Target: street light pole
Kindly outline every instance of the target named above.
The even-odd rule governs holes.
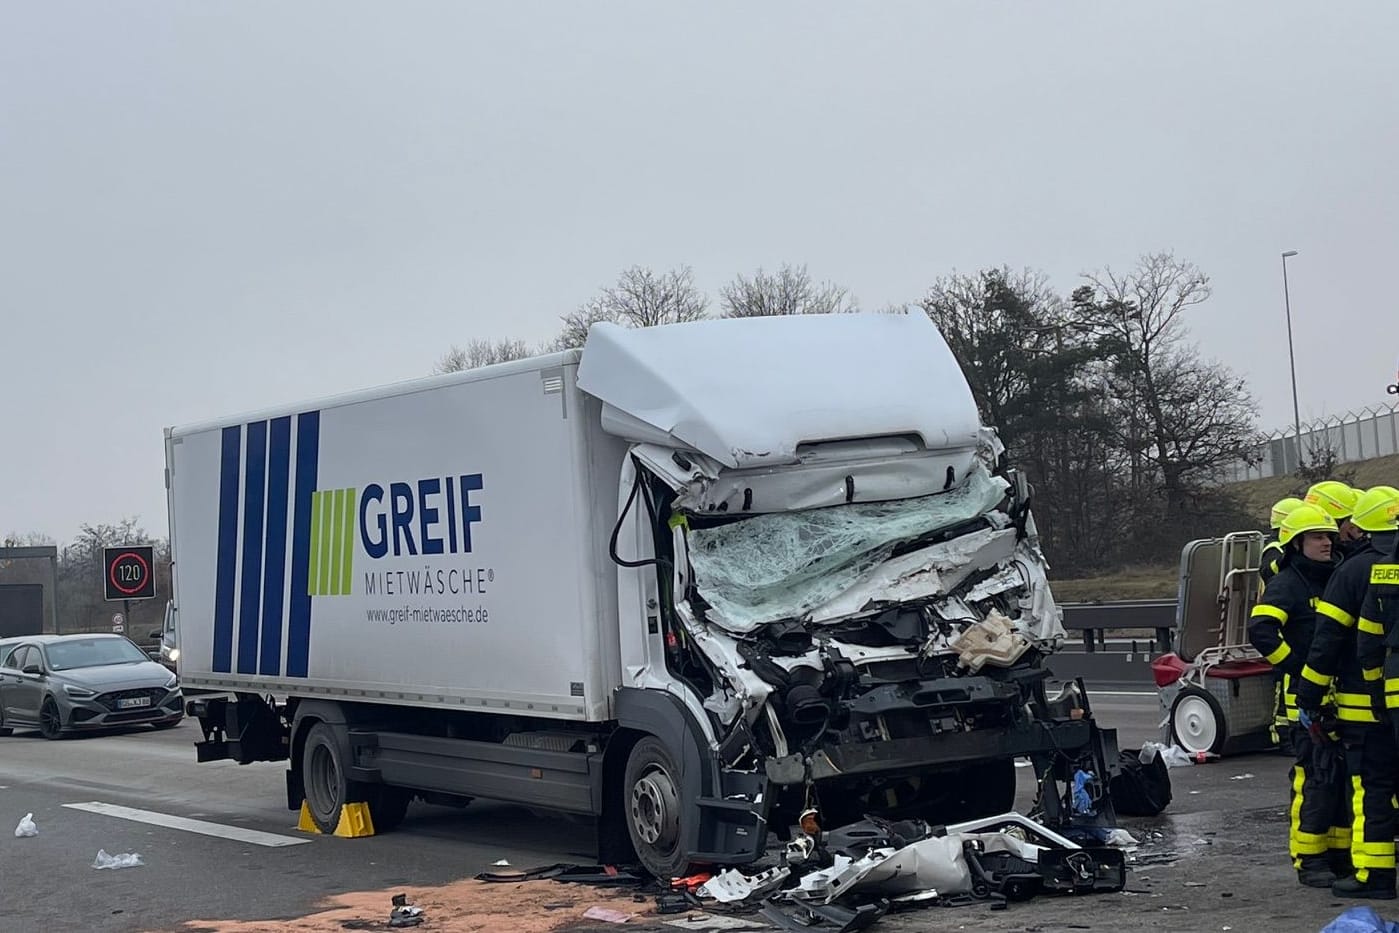
[[[1288,250],[1281,253],[1283,271],[1285,303],[1291,377],[1291,386],[1294,409],[1295,442],[1297,465],[1299,469],[1302,465],[1301,430],[1298,400],[1290,305],[1287,275],[1287,259],[1298,255],[1297,250]]]

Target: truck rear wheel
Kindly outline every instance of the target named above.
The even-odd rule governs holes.
[[[368,796],[371,815],[376,833],[392,831],[398,827],[404,819],[412,797],[412,792],[403,788],[386,785],[374,786]]]
[[[333,726],[317,722],[310,728],[305,741],[301,761],[302,775],[305,799],[310,816],[322,833],[333,834],[338,826],[344,804],[349,801],[351,786]]]
[[[692,816],[683,804],[679,769],[666,745],[657,738],[646,736],[631,749],[625,772],[623,804],[628,832],[633,846],[642,865],[662,882],[685,875],[689,857],[684,848],[685,831]]]

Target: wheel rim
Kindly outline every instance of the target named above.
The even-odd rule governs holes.
[[[340,781],[338,767],[329,749],[323,745],[315,745],[310,752],[307,770],[307,791],[313,808],[320,817],[328,820],[338,805],[340,792]]]
[[[61,724],[56,706],[50,700],[43,704],[40,711],[41,729],[45,734],[57,734],[61,729]]]
[[[640,839],[649,846],[666,851],[675,844],[679,834],[679,801],[674,783],[669,775],[663,768],[654,765],[634,783],[631,791],[630,810],[632,823]]]
[[[1187,696],[1177,704],[1173,719],[1177,740],[1187,752],[1204,752],[1212,750],[1218,735],[1218,726],[1213,710],[1204,698],[1196,696]]]

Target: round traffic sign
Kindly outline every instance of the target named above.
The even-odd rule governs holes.
[[[113,614],[112,619],[112,624],[115,626],[120,626],[124,624],[124,618],[123,614],[118,612]]]
[[[139,552],[128,551],[120,554],[111,562],[110,581],[115,589],[121,594],[129,596],[139,593],[146,587],[151,571],[148,562]]]

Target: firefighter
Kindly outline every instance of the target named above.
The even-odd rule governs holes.
[[[1319,506],[1337,523],[1338,529],[1340,556],[1343,559],[1364,548],[1364,535],[1351,520],[1359,492],[1346,484],[1335,480],[1327,480],[1316,483],[1308,489],[1304,497],[1305,503]]]
[[[1397,742],[1399,742],[1399,624],[1399,532],[1399,500],[1390,499],[1379,517],[1371,518],[1357,509],[1357,517],[1361,522],[1388,525],[1390,546],[1371,567],[1368,590],[1357,624],[1357,652],[1365,677],[1372,681],[1379,679],[1383,685],[1384,705]],[[1394,487],[1379,487],[1390,491]]]
[[[1311,719],[1318,719],[1329,690],[1333,699],[1351,787],[1352,836],[1351,858],[1354,874],[1336,882],[1331,889],[1337,897],[1395,898],[1395,831],[1398,821],[1393,800],[1399,771],[1399,748],[1384,714],[1380,671],[1363,672],[1357,651],[1356,626],[1369,588],[1371,569],[1393,549],[1396,526],[1393,516],[1399,509],[1399,490],[1378,486],[1357,498],[1350,521],[1357,531],[1359,546],[1333,573],[1316,608],[1316,627],[1312,645],[1296,689],[1297,706]]]
[[[1260,561],[1260,578],[1264,586],[1277,574],[1284,547],[1278,540],[1278,532],[1283,520],[1289,512],[1304,503],[1300,498],[1287,497],[1277,501],[1272,507],[1270,513],[1270,533],[1264,544]]]
[[[1249,641],[1282,676],[1283,711],[1288,723],[1286,736],[1294,755],[1291,790],[1289,849],[1300,884],[1311,887],[1329,887],[1338,879],[1332,868],[1333,859],[1343,866],[1350,849],[1349,826],[1342,789],[1343,764],[1336,755],[1314,747],[1312,734],[1319,726],[1319,721],[1303,725],[1296,705],[1295,686],[1310,651],[1315,624],[1315,607],[1335,566],[1332,554],[1337,524],[1321,507],[1301,505],[1286,516],[1278,532],[1284,551],[1278,573],[1266,587],[1250,618]]]

